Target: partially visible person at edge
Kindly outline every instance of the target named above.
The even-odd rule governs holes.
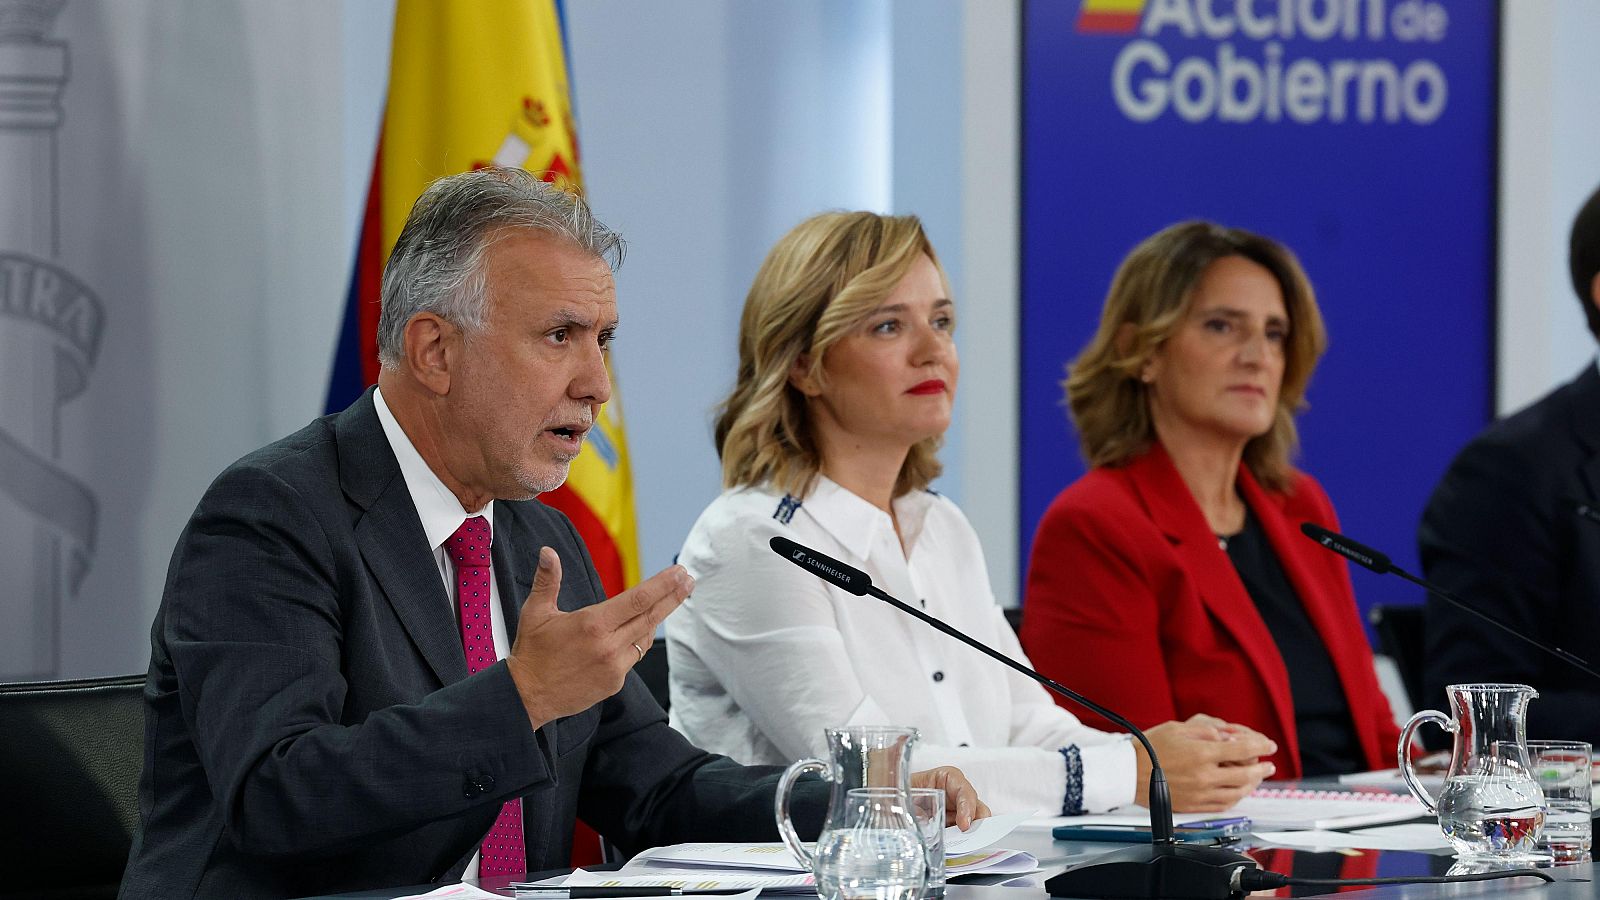
[[[560,485],[611,389],[604,359],[618,319],[612,271],[623,245],[579,200],[515,169],[488,169],[439,180],[419,198],[393,249],[382,283],[379,385],[350,406],[233,463],[209,486],[176,546],[152,635],[139,827],[119,895],[124,898],[287,897],[515,874],[565,866],[578,816],[625,850],[689,840],[771,840],[776,770],[747,768],[693,747],[678,734],[632,670],[661,620],[693,589],[690,577],[676,565],[609,600],[570,522],[534,498]],[[916,780],[945,787],[961,824],[984,811],[959,771],[938,768]],[[796,801],[805,829],[816,834],[826,796],[815,783]]]
[[[1424,512],[1419,530],[1420,557],[1426,577],[1495,619],[1546,644],[1566,649],[1600,669],[1600,523],[1593,512],[1600,509],[1600,364],[1586,364],[1572,380],[1526,408],[1488,427],[1459,453],[1436,488]],[[1425,616],[1425,680],[1427,695],[1443,703],[1447,684],[1495,682],[1526,683],[1538,689],[1541,697],[1528,708],[1528,734],[1539,737],[1600,743],[1600,681],[1434,597],[1428,597]],[[1570,231],[1569,266],[1571,281],[1590,332],[1600,340],[1600,193],[1597,189],[1580,208]]]
[[[678,559],[698,579],[694,595],[668,623],[673,723],[692,740],[747,763],[772,763],[823,750],[823,728],[843,724],[906,724],[920,729],[919,762],[961,766],[996,811],[1076,813],[1146,800],[1149,760],[1126,736],[1094,730],[1054,704],[1042,687],[887,605],[850,595],[773,554],[767,542],[780,534],[864,570],[876,584],[1018,660],[1027,662],[991,591],[980,543],[956,504],[927,488],[941,468],[935,454],[949,422],[960,369],[953,336],[957,313],[936,255],[916,218],[842,212],[819,215],[798,225],[772,248],[749,290],[740,328],[738,378],[715,426],[726,491],[699,516]],[[1257,759],[1276,749],[1262,736],[1204,716],[1149,729],[1179,810],[1227,809],[1272,770]]]
[[[1027,575],[1021,642],[1045,674],[1076,687],[1142,725],[1205,711],[1260,731],[1279,745],[1271,759],[1281,779],[1394,766],[1399,729],[1376,676],[1344,560],[1309,541],[1298,530],[1303,521],[1338,528],[1333,506],[1315,479],[1290,465],[1297,441],[1295,417],[1326,338],[1310,284],[1291,251],[1265,237],[1201,221],[1168,227],[1135,247],[1116,272],[1095,337],[1070,366],[1065,395],[1090,471],[1058,495],[1039,523]]]

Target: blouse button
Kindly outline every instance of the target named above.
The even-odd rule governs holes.
[[[943,681],[945,677],[943,671],[935,671],[932,676],[933,681],[937,683]]]

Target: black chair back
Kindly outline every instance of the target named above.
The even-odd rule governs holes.
[[[0,897],[65,898],[115,898],[138,821],[137,788],[143,761],[144,730],[143,675],[65,681],[0,684],[0,799],[0,855],[10,862],[0,880]]]
[[[1425,640],[1424,631],[1424,606],[1416,604],[1374,604],[1369,611],[1369,619],[1378,638],[1380,651],[1394,661],[1412,708],[1419,711],[1430,707],[1425,700],[1424,673]]]

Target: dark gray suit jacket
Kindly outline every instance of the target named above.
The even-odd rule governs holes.
[[[1600,508],[1600,374],[1591,363],[1575,379],[1530,406],[1491,426],[1461,451],[1433,493],[1419,528],[1420,554],[1426,576],[1486,614],[1526,634],[1600,664],[1600,524],[1578,515],[1579,503]],[[1527,732],[1530,737],[1600,742],[1600,683],[1573,667],[1438,600],[1427,601],[1425,688],[1431,705],[1447,710],[1444,687],[1451,683],[1512,682],[1531,684],[1542,696],[1529,705]]]
[[[121,889],[122,898],[281,897],[457,879],[505,800],[521,795],[530,871],[567,866],[574,819],[579,816],[625,849],[689,840],[771,840],[776,834],[771,813],[775,770],[742,767],[688,745],[634,674],[615,697],[533,731],[503,661],[469,677],[451,605],[369,392],[354,404],[236,462],[209,487],[177,544],[154,627],[147,685],[146,760],[140,787],[141,823]],[[537,501],[496,503],[493,563],[511,636],[542,545],[559,553],[564,575],[558,604],[568,611],[604,599],[596,572],[568,519]],[[821,820],[821,791],[807,790],[804,828],[814,834]]]

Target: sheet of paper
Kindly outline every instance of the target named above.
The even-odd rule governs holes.
[[[1413,850],[1417,851],[1437,849],[1445,844],[1436,826],[1426,826],[1433,831],[1432,836],[1421,836],[1409,833],[1374,833],[1370,832],[1352,833],[1314,830],[1310,831],[1257,831],[1254,836],[1265,842],[1281,846],[1308,849],[1336,850],[1341,849],[1374,850]]]
[[[784,844],[775,842],[760,843],[694,842],[649,849],[638,854],[623,867],[623,872],[645,867],[702,867],[753,869],[798,873],[806,871]]]
[[[1030,819],[1031,814],[1006,814],[977,820],[969,831],[962,832],[957,826],[946,827],[944,834],[944,849],[947,857],[967,855],[997,844],[1024,822]]]
[[[564,883],[569,887],[584,886],[607,887],[661,886],[679,888],[687,892],[736,889],[741,890],[757,889],[785,893],[814,893],[814,878],[808,873],[763,872],[754,870],[720,870],[705,868],[651,868],[646,870],[607,872],[589,872],[582,869],[575,870]]]
[[[450,898],[450,900],[505,900],[504,895],[490,892],[469,884],[460,883],[441,887],[423,894],[406,895],[395,900],[435,900],[435,898]]]
[[[1354,834],[1377,836],[1391,836],[1415,841],[1421,844],[1426,843],[1428,847],[1446,849],[1451,847],[1436,822],[1425,822],[1390,825],[1354,830]]]
[[[1031,854],[1017,850],[990,850],[959,856],[947,857],[947,876],[974,874],[1023,874],[1039,870],[1037,859]]]
[[[524,890],[514,884],[513,888],[518,897],[525,897],[531,900],[566,900],[566,895],[556,890]],[[754,900],[763,892],[759,887],[754,887],[741,894],[716,894],[714,900]],[[614,897],[596,897],[589,900],[638,900],[638,898]],[[550,878],[545,881],[525,882],[530,886],[543,887],[550,883]],[[486,894],[486,897],[493,897],[497,900],[505,900],[498,894]],[[565,873],[556,880],[566,878]],[[432,893],[423,896],[432,898]]]
[[[638,854],[623,867],[623,872],[648,867],[701,867],[767,870],[798,873],[806,871],[783,844],[775,842],[757,843],[694,842],[649,849]],[[975,854],[993,847],[1027,819],[1026,815],[1012,814],[978,820],[970,831],[963,832],[953,825],[945,830],[945,850],[947,859]]]

